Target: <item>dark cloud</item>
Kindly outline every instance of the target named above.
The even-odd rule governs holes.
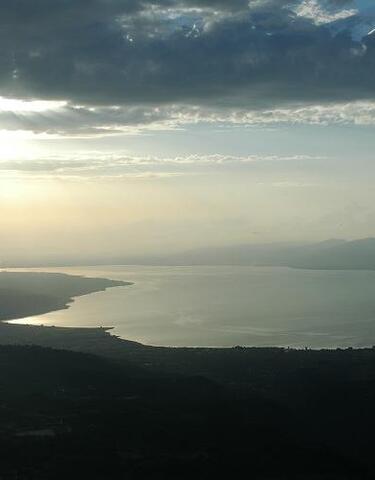
[[[12,0],[12,2],[0,1],[0,94],[8,96],[65,99],[75,104],[94,105],[141,105],[166,103],[231,105],[248,105],[254,108],[291,102],[329,101],[374,98],[375,38],[369,37],[360,44],[343,30],[335,36],[326,25],[315,25],[313,20],[297,16],[293,10],[302,1],[266,0],[203,0],[53,0]],[[327,0],[323,6],[345,7],[351,3],[341,0]]]

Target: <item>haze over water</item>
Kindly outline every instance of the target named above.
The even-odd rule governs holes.
[[[135,282],[133,286],[113,288],[106,291],[77,298],[69,309],[21,320],[15,322],[62,326],[115,326],[114,333],[124,338],[148,344],[170,346],[232,346],[236,345],[309,347],[316,348],[328,347],[369,346],[375,344],[375,271],[336,271],[296,270],[284,268],[226,267],[152,267],[130,266],[103,266],[95,267],[55,268],[49,270]]]

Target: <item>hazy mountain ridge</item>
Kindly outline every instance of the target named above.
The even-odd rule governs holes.
[[[308,244],[284,243],[260,245],[245,245],[205,248],[193,250],[177,255],[155,259],[154,262],[159,265],[236,265],[261,266],[284,266],[297,268],[316,269],[364,269],[375,270],[375,238],[367,238],[358,240],[348,241],[340,239],[333,239],[321,242]]]
[[[284,242],[264,244],[247,244],[220,246],[210,246],[167,255],[153,255],[133,256],[127,255],[112,257],[82,257],[51,260],[31,265],[33,266],[105,265],[186,266],[216,266],[279,266],[312,269],[362,269],[375,270],[375,237],[355,240],[331,239],[320,242],[299,243],[295,242]]]
[[[293,261],[290,266],[304,268],[331,269],[362,269],[375,270],[375,238],[368,238],[364,239],[347,242],[327,248],[328,249],[313,252],[309,255],[301,256]]]

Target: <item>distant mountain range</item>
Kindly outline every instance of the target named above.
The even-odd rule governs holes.
[[[364,269],[375,270],[375,238],[368,238],[359,240],[349,241],[337,239],[333,239],[317,243],[302,244],[294,243],[277,243],[258,245],[241,245],[195,249],[180,254],[144,259],[139,263],[159,265],[242,265],[265,266],[287,266],[296,268],[319,269]]]
[[[29,267],[33,266],[46,267],[81,265],[143,265],[166,266],[228,265],[259,266],[284,266],[296,268],[317,269],[362,269],[375,270],[375,237],[350,241],[339,239],[333,239],[315,243],[285,243],[251,244],[198,248],[183,252],[170,254],[147,256],[131,256],[125,255],[109,257],[90,257],[35,259],[3,262],[3,267]]]
[[[330,269],[362,269],[375,270],[375,238],[366,238],[366,239],[344,242],[329,246],[326,248],[320,248],[318,243],[315,249],[309,252],[305,252],[301,255],[297,255],[289,264],[289,266],[303,268]]]

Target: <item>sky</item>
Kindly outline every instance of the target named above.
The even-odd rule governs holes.
[[[288,241],[317,241],[329,238],[355,238],[375,236],[375,168],[373,158],[375,143],[375,5],[369,0],[54,0],[52,9],[49,0],[0,1],[0,209],[1,222],[0,241],[2,259],[130,256],[175,251],[203,246]]]

